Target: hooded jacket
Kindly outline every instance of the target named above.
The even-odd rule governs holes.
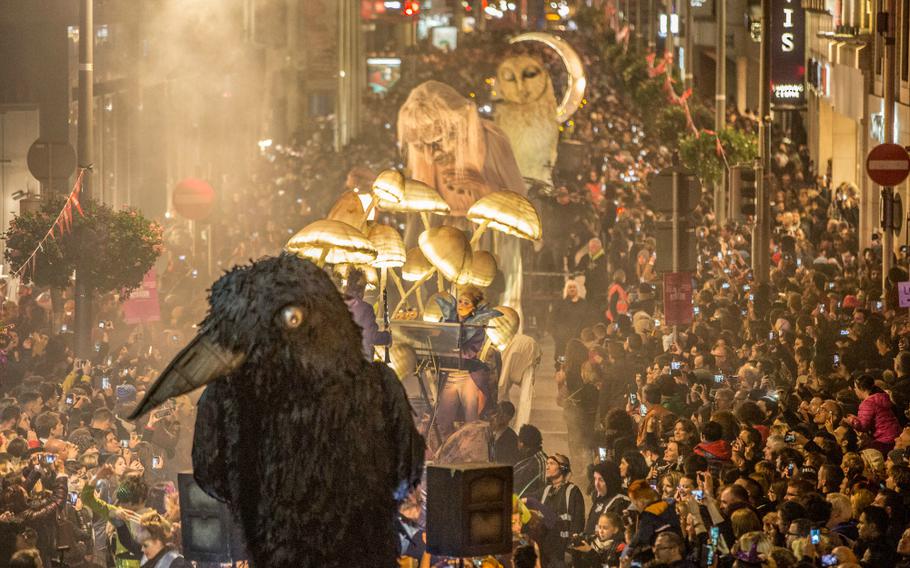
[[[856,418],[852,422],[852,427],[858,431],[870,433],[874,441],[868,446],[880,450],[884,455],[893,448],[895,438],[901,434],[901,427],[894,413],[891,401],[887,394],[883,392],[877,392],[872,394],[860,403]]]

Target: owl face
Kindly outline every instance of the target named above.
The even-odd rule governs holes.
[[[497,86],[505,100],[519,104],[525,104],[536,101],[547,92],[550,79],[543,66],[539,61],[531,57],[522,55],[508,58],[501,63],[497,71]]]

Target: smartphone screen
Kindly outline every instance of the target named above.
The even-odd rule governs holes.
[[[640,415],[643,416],[647,415],[648,411],[646,406],[643,404],[641,404],[640,407]]]
[[[106,390],[110,388],[110,381],[109,377],[102,377],[101,384],[103,390]]]
[[[127,439],[121,439],[120,442],[120,447],[123,448],[128,448],[129,446],[129,440]]]
[[[152,468],[155,469],[160,469],[161,465],[161,458],[158,456],[153,456],[152,461]]]
[[[607,457],[607,449],[604,447],[599,447],[598,449],[598,453],[600,461],[602,462],[606,461]]]
[[[710,529],[710,539],[712,544],[716,545],[719,540],[719,526],[712,526]]]
[[[711,566],[714,564],[714,560],[715,550],[714,545],[710,544],[706,544],[706,552],[705,556],[706,566]]]
[[[696,500],[701,501],[704,499],[704,494],[703,490],[692,490],[691,493],[696,499]]]
[[[810,534],[810,540],[812,544],[819,544],[820,540],[820,529],[811,529]]]
[[[633,391],[630,395],[630,401],[632,405],[636,405],[638,403],[637,400],[637,394],[634,392]]]
[[[724,381],[724,375],[722,374],[718,374],[714,375],[714,383],[717,384],[722,384]]]
[[[68,497],[70,504],[75,506],[77,502],[78,498],[78,492],[73,491],[68,493]]]

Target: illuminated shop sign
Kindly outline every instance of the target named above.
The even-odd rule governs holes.
[[[804,84],[785,84],[783,85],[774,85],[773,92],[775,99],[780,100],[796,101],[804,99]]]
[[[800,0],[772,0],[771,36],[772,40],[771,67],[772,93],[771,101],[772,105],[787,107],[801,106],[805,104],[805,78],[806,74],[805,51],[805,13]]]

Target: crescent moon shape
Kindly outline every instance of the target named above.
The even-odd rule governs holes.
[[[567,121],[576,111],[580,106],[583,99],[586,87],[586,77],[580,56],[568,42],[561,38],[552,34],[541,32],[529,32],[513,37],[508,43],[513,44],[526,41],[535,41],[545,44],[556,52],[562,60],[567,70],[568,76],[568,84],[562,100],[557,109],[557,119],[560,124]]]

